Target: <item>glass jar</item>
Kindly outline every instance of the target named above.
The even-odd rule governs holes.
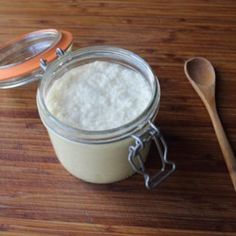
[[[137,55],[124,49],[106,46],[90,47],[71,52],[73,38],[70,32],[53,29],[44,29],[19,36],[16,40],[10,42],[0,48],[0,89],[6,89],[24,85],[36,80],[42,79],[37,91],[37,106],[41,119],[47,130],[53,146],[58,158],[62,164],[71,174],[88,182],[97,183],[112,183],[127,178],[136,172],[143,175],[146,187],[150,189],[156,186],[170,175],[175,169],[175,164],[167,159],[167,146],[165,141],[159,130],[153,123],[158,112],[160,100],[160,88],[158,80],[148,64],[141,58]],[[152,93],[152,98],[149,104],[139,117],[132,121],[118,128],[102,131],[90,131],[73,128],[61,122],[49,112],[45,100],[48,92],[54,82],[59,79],[67,71],[86,63],[89,63],[96,60],[107,61],[117,63],[136,71],[142,75],[150,86]],[[157,156],[159,155],[161,161],[161,165],[157,172],[151,177],[145,167],[145,163],[149,149],[152,139],[157,147]],[[41,61],[41,69],[38,62]]]
[[[160,88],[158,80],[148,64],[141,58],[137,55],[124,49],[106,46],[98,46],[85,48],[72,52],[64,54],[62,50],[57,51],[60,56],[57,60],[47,66],[44,60],[40,64],[45,71],[37,92],[37,106],[41,119],[47,130],[57,156],[63,166],[73,175],[87,182],[103,184],[110,183],[122,180],[137,172],[143,175],[146,187],[149,189],[153,188],[170,175],[175,170],[175,164],[167,160],[167,145],[159,130],[153,123],[158,111],[160,100]],[[81,65],[98,60],[106,61],[120,64],[131,69],[141,73],[148,83],[152,92],[152,98],[150,103],[140,116],[131,122],[117,128],[99,131],[91,131],[74,128],[63,123],[50,113],[47,107],[45,100],[48,92],[55,81],[61,78],[65,72]],[[149,149],[151,140],[154,140],[160,157],[162,166],[155,175],[151,177],[146,170],[144,165]]]

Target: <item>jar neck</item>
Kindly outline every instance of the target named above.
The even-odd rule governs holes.
[[[46,70],[37,92],[37,104],[40,116],[44,124],[48,129],[69,140],[84,143],[108,143],[124,139],[130,137],[130,135],[135,134],[145,127],[149,121],[154,119],[158,111],[160,99],[160,88],[158,80],[151,69],[147,62],[137,55],[127,50],[108,46],[98,46],[94,47],[90,47],[78,50],[74,52],[66,54],[53,63],[48,66]],[[152,98],[146,109],[134,120],[124,125],[117,128],[107,130],[97,131],[84,130],[72,127],[65,124],[60,121],[49,112],[45,99],[46,99],[47,92],[54,81],[60,77],[65,71],[96,60],[102,60],[122,64],[142,74],[144,78],[150,86],[152,93]]]

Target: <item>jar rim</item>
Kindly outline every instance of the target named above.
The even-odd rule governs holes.
[[[62,56],[48,66],[43,76],[37,91],[37,105],[41,119],[47,129],[69,140],[84,143],[107,143],[124,139],[138,132],[147,125],[149,120],[153,120],[158,112],[160,100],[160,87],[158,79],[147,62],[136,54],[128,50],[111,46],[93,46],[91,47],[82,48]],[[62,122],[53,115],[48,109],[45,100],[44,92],[47,85],[47,81],[55,72],[57,70],[73,60],[82,60],[87,56],[93,57],[95,53],[108,56],[118,56],[124,60],[131,61],[136,64],[137,67],[144,67],[141,69],[145,69],[153,83],[154,89],[151,100],[143,112],[137,117],[131,121],[121,126],[115,128],[103,130],[85,130],[68,125]]]

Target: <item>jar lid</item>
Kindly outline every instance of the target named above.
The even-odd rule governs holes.
[[[40,68],[40,59],[42,58],[50,62],[56,59],[56,48],[60,48],[64,51],[68,50],[72,44],[72,33],[65,31],[59,31],[55,29],[43,29],[19,36],[15,40],[11,41],[0,48],[0,88],[8,88],[20,86],[28,83],[35,80],[39,79],[43,69]]]

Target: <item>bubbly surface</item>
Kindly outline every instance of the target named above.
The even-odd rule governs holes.
[[[57,119],[66,124],[73,127],[85,130],[106,130],[119,127],[130,122],[136,118],[145,110],[151,99],[152,95],[150,86],[141,74],[122,65],[103,61],[97,61],[76,67],[67,72],[60,78],[56,80],[48,92],[46,99],[46,103],[49,110]]]

